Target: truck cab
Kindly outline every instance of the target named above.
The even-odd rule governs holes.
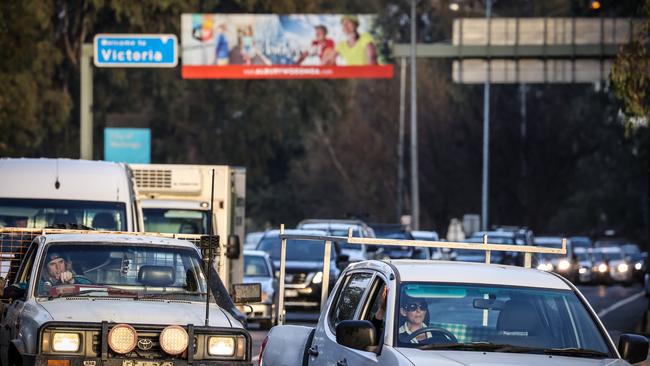
[[[217,273],[205,261],[205,255],[190,241],[144,234],[81,232],[66,230],[50,230],[35,234],[24,255],[16,276],[3,290],[0,317],[0,360],[2,365],[58,365],[63,366],[86,365],[130,365],[134,366],[173,365],[247,365],[251,365],[251,338],[238,317],[237,310]],[[2,243],[23,237],[27,232],[5,230],[0,233]],[[258,295],[243,300],[255,302],[260,300]]]
[[[135,194],[132,172],[125,164],[109,162],[65,159],[14,159],[2,158],[0,162],[0,227],[44,228],[58,225],[63,226],[78,226],[111,231],[142,231],[141,218]]]

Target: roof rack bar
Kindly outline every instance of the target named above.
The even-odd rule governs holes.
[[[487,264],[491,264],[491,250],[486,250],[485,257],[485,263]],[[484,235],[483,238],[483,245],[487,246],[488,244],[488,239],[487,235]]]
[[[329,285],[329,279],[331,256],[331,250],[332,242],[326,239],[324,249],[324,259],[323,272],[321,286],[321,299],[320,308],[322,313],[325,309],[325,306],[327,301]],[[325,274],[329,274],[326,276]]]

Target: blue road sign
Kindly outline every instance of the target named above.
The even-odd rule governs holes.
[[[150,163],[151,135],[149,128],[104,128],[104,160],[109,161],[132,163],[142,163],[146,164]]]
[[[93,58],[95,66],[100,67],[176,67],[178,60],[178,44],[177,37],[173,34],[99,34],[94,37],[94,54]]]

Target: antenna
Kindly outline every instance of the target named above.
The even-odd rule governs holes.
[[[213,255],[212,251],[213,243],[213,235],[212,237],[213,227],[212,223],[214,212],[214,196],[215,174],[215,169],[212,169],[211,174],[211,195],[209,215],[208,224],[208,232],[207,234],[210,239],[208,241],[208,257],[207,284],[206,303],[205,326],[209,326],[209,315],[210,293],[211,275],[213,268]],[[217,236],[217,245],[219,244],[219,240]]]

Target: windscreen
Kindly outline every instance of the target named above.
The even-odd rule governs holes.
[[[126,214],[126,205],[122,202],[108,202],[40,199],[18,199],[0,198],[0,227],[44,228],[59,225],[81,225],[99,230],[118,231],[127,231]]]
[[[194,249],[167,246],[163,247],[157,246],[118,245],[110,244],[101,245],[97,243],[81,244],[53,244],[48,246],[39,265],[39,279],[36,291],[36,296],[55,296],[69,293],[80,296],[102,293],[115,296],[159,296],[164,297],[177,295],[189,300],[205,301],[206,282],[201,259]]]
[[[449,345],[487,343],[530,348],[533,353],[537,350],[578,348],[592,350],[612,356],[602,335],[583,304],[571,290],[538,289],[502,286],[496,287],[477,285],[455,285],[424,283],[408,283],[401,286],[396,322],[398,347],[416,347],[425,349],[442,348]]]
[[[254,255],[245,255],[244,260],[244,276],[251,277],[271,277],[271,274],[269,272],[266,260],[262,256]]]
[[[157,208],[145,208],[143,211],[145,231],[150,232],[168,233],[189,234],[206,234],[208,231],[208,220],[209,212],[200,210],[161,209]]]
[[[286,251],[286,261],[317,261],[322,262],[324,257],[324,241],[302,240],[287,240]],[[258,245],[257,250],[266,251],[274,261],[279,261],[281,254],[281,241],[279,237],[270,237],[268,238],[264,238]],[[331,254],[333,259],[335,256],[335,251],[332,246]]]

